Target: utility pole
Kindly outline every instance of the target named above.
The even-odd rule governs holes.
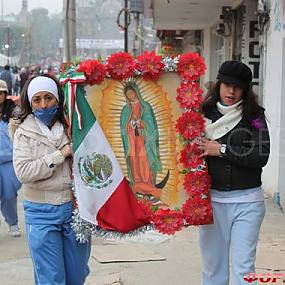
[[[4,22],[4,4],[3,0],[1,0],[1,19],[2,25]]]
[[[66,62],[71,62],[72,60],[76,55],[76,4],[75,0],[64,0],[64,29],[63,50],[63,61]]]
[[[124,33],[125,31],[124,36],[124,51],[127,52],[128,52],[128,15],[129,17],[128,12],[128,0],[125,0],[125,6],[124,23],[125,28]]]
[[[32,51],[33,53],[32,46],[32,29],[30,24],[29,23],[28,32],[28,49],[29,51],[28,56],[29,54],[28,59],[29,65],[31,65],[32,61]]]
[[[141,53],[142,53],[142,49],[143,43],[142,45],[141,31],[142,23],[141,25],[140,15],[143,14],[144,8],[144,1],[142,0],[131,0],[130,3],[130,13],[134,14],[135,26],[134,30],[133,45],[133,52],[134,56],[136,56]]]

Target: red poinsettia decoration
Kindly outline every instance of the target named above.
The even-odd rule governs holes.
[[[210,176],[204,171],[191,171],[185,175],[184,180],[184,184],[183,184],[186,191],[190,196],[191,197],[201,197],[202,194],[207,195],[205,196],[209,197],[208,192],[208,190],[210,186]]]
[[[203,59],[199,54],[190,52],[191,53],[184,54],[179,57],[179,61],[177,65],[177,71],[178,73],[183,79],[191,81],[198,80],[200,76],[201,76],[205,73],[206,67],[205,63]]]
[[[209,224],[213,223],[213,218],[212,207],[210,201],[206,199],[202,199],[197,197],[195,198],[190,198],[186,201],[182,207],[182,210],[185,221],[190,225],[198,225]]]
[[[205,127],[205,121],[201,114],[197,112],[193,111],[188,111],[190,112],[184,112],[178,119],[176,123],[176,128],[178,132],[182,135],[184,139],[188,140],[192,140],[194,139],[201,134]]]
[[[194,169],[201,165],[203,165],[203,159],[201,156],[202,152],[201,151],[196,144],[187,144],[183,150],[181,152],[180,162],[183,163],[184,168],[190,168]]]
[[[141,75],[144,79],[157,80],[163,72],[164,65],[162,61],[162,57],[157,55],[153,52],[144,51],[144,53],[143,54],[138,56],[137,59],[137,63],[136,68],[139,72],[140,70]]]
[[[138,202],[140,206],[143,210],[145,213],[149,218],[151,220],[153,213],[151,208],[151,204],[150,204],[149,200],[147,200],[141,199],[143,200],[138,200]]]
[[[192,108],[199,109],[201,104],[203,100],[202,96],[203,90],[199,88],[199,84],[195,82],[188,82],[182,81],[178,89],[177,90],[177,94],[178,94],[176,98],[179,103],[180,101],[180,106],[181,108],[185,108],[192,109]]]
[[[99,84],[100,84],[104,81],[106,74],[106,69],[104,65],[105,64],[103,64],[97,60],[88,60],[80,63],[77,69],[78,72],[84,72],[84,73],[86,77],[86,83],[90,85]]]
[[[125,52],[119,52],[111,55],[107,58],[107,61],[106,66],[108,74],[110,75],[112,79],[123,80],[133,76],[136,65],[134,58],[129,54]]]
[[[182,212],[169,209],[159,209],[154,213],[153,218],[153,222],[156,229],[160,232],[164,234],[173,234],[177,231],[181,230],[183,226],[183,217]]]

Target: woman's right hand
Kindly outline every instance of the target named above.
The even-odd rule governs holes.
[[[72,156],[72,149],[70,144],[67,144],[63,146],[60,150],[62,154],[65,158],[69,156]]]
[[[201,157],[208,156],[221,156],[220,149],[221,145],[219,142],[212,140],[210,140],[203,138],[198,142],[197,141],[198,147],[202,152]]]

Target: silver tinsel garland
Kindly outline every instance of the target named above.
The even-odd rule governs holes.
[[[179,56],[174,58],[168,57],[164,57],[162,60],[165,66],[164,67],[164,72],[176,72],[176,67],[179,61]],[[140,70],[135,69],[134,72],[135,76],[140,76],[142,74]]]
[[[179,61],[179,56],[174,58],[168,57],[164,57],[163,60],[162,60],[165,66],[164,69],[165,72],[176,72],[176,68]]]
[[[140,76],[142,74],[141,71],[140,71],[136,69],[134,71],[135,76]]]
[[[146,225],[139,228],[133,231],[131,231],[127,233],[122,233],[114,231],[106,230],[105,230],[86,221],[80,217],[78,208],[73,211],[71,226],[75,234],[77,240],[81,243],[85,243],[90,241],[91,235],[102,238],[106,239],[123,238],[130,238],[138,235],[139,234],[153,229],[153,225],[151,224]]]
[[[87,222],[80,217],[78,209],[74,209],[72,219],[71,226],[75,234],[76,238],[76,240],[80,242],[80,243],[84,243],[89,242],[93,231],[95,226],[92,224],[88,222]]]

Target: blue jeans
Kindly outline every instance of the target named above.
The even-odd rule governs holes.
[[[203,264],[202,277],[202,285],[229,285],[229,265],[231,256],[232,282],[233,285],[242,285],[246,284],[243,278],[249,273],[255,272],[256,249],[261,225],[265,214],[265,206],[263,201],[261,202],[239,203],[224,203],[212,202],[214,217],[214,224],[208,225],[200,226],[200,246]]]
[[[72,212],[72,202],[61,205],[56,205],[35,203],[24,201],[24,205],[26,226],[26,233],[34,269],[35,284],[48,285],[83,285],[89,272],[88,262],[90,254],[91,244],[91,240],[88,243],[82,244],[76,241],[75,236],[71,228],[70,224]]]

